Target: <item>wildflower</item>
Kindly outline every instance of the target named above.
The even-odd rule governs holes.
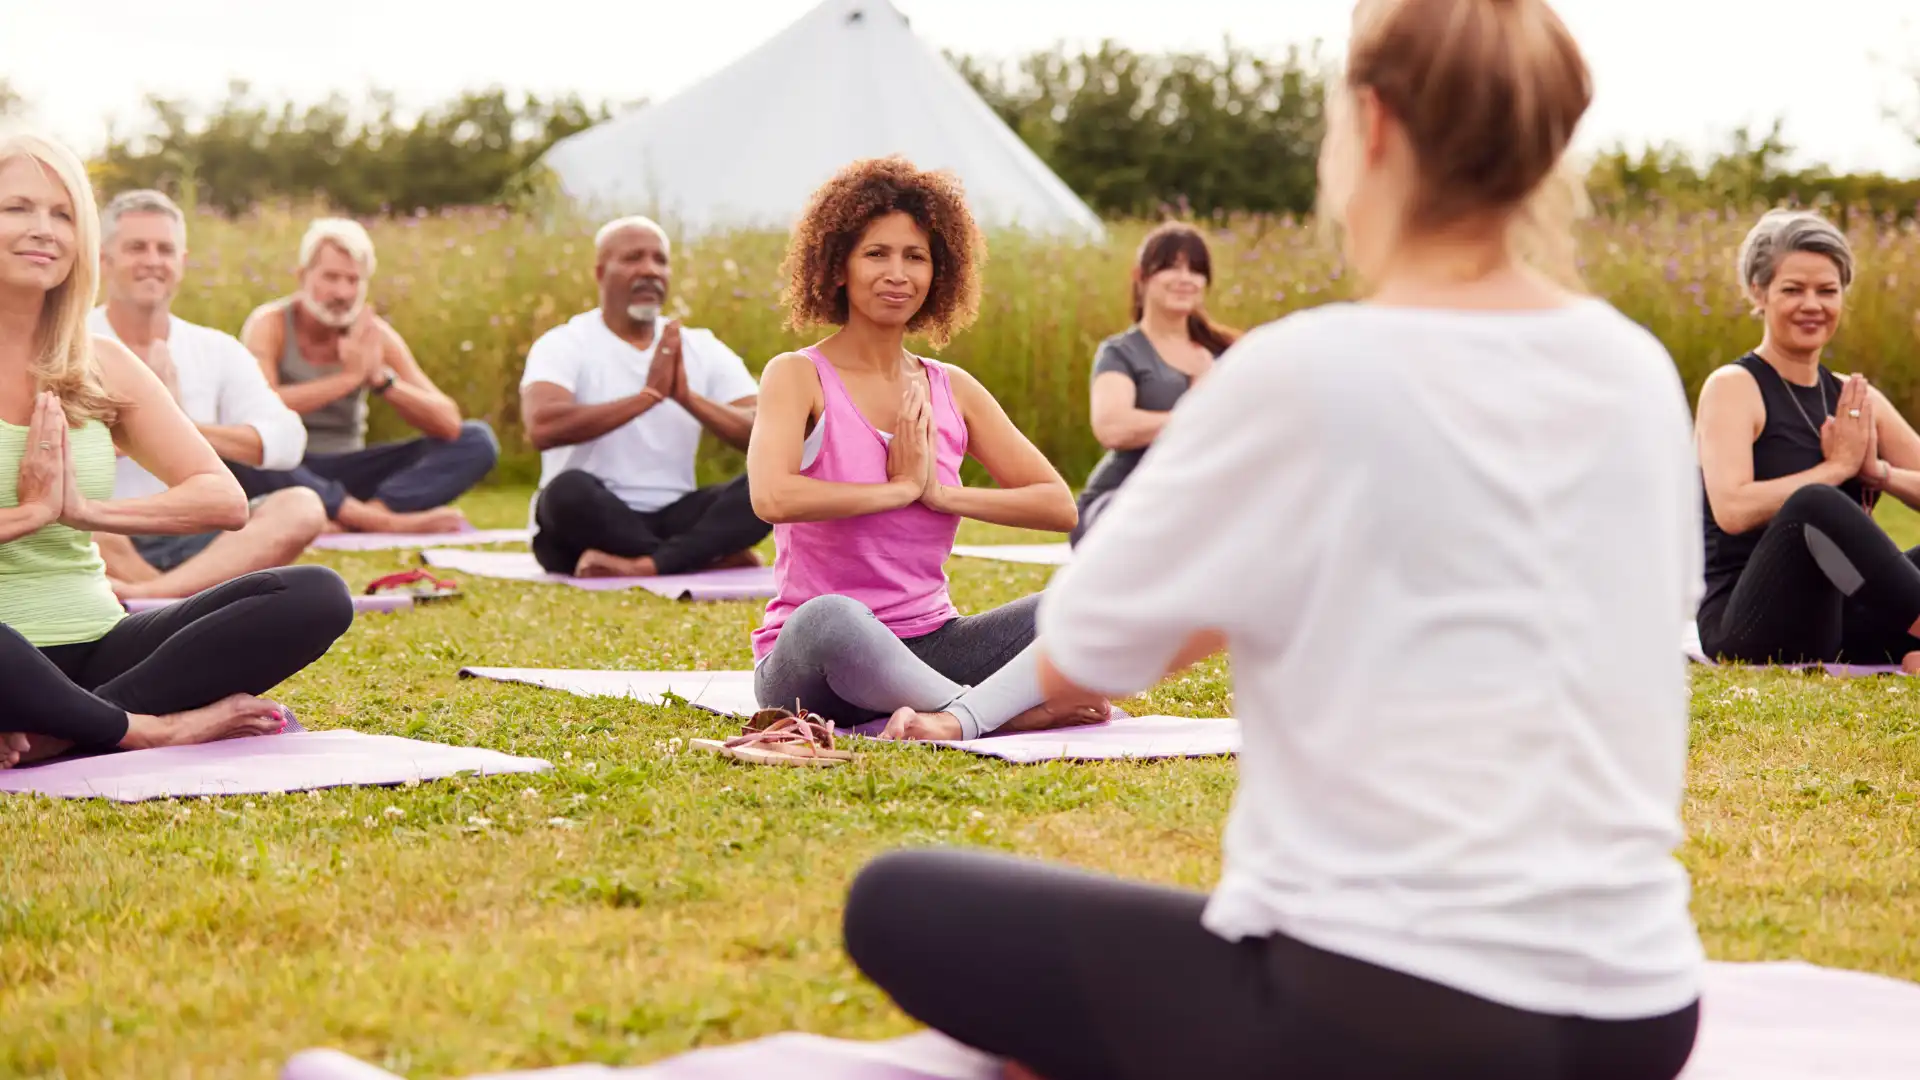
[[[386,817],[397,818],[405,817],[405,810],[400,807],[391,805],[384,808],[383,813]]]
[[[490,826],[494,823],[490,819],[479,815],[474,815],[469,817],[468,824],[480,828],[485,828]]]

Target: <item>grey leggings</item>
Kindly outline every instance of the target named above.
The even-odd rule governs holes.
[[[1042,703],[1035,647],[1037,594],[979,615],[955,618],[930,633],[909,639],[899,638],[858,601],[839,595],[822,595],[800,605],[782,626],[774,648],[755,668],[756,697],[761,707],[800,707],[847,727],[883,718],[904,706],[923,712],[949,712],[959,720],[964,738],[977,738]]]

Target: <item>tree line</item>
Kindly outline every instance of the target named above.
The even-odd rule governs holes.
[[[1307,215],[1313,208],[1329,66],[1314,47],[1265,56],[1227,43],[1216,51],[1148,53],[1109,43],[1078,53],[1055,47],[1012,58],[948,57],[963,77],[1040,158],[1105,217]],[[497,87],[468,91],[417,113],[407,114],[388,93],[375,92],[359,103],[338,95],[308,106],[262,100],[243,82],[208,107],[156,96],[147,98],[141,122],[112,134],[93,162],[102,188],[157,187],[204,206],[234,215],[264,202],[317,199],[359,215],[521,203],[553,192],[538,160],[554,142],[643,102],[628,105],[512,94]],[[1787,167],[1793,151],[1777,122],[1765,133],[1740,128],[1718,151],[1696,155],[1672,146],[1609,150],[1592,160],[1588,187],[1602,213],[1633,213],[1657,206],[1698,209],[1794,202],[1912,219],[1920,208],[1920,180]],[[31,106],[0,77],[0,116]]]

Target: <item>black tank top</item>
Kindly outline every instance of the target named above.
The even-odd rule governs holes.
[[[1736,362],[1750,373],[1759,385],[1765,411],[1764,427],[1752,445],[1753,480],[1766,481],[1816,468],[1824,459],[1817,427],[1835,412],[1843,382],[1822,364],[1815,387],[1788,384],[1772,366],[1752,352]],[[1705,566],[1705,593],[1698,615],[1703,627],[1717,625],[1718,616],[1765,531],[1764,524],[1735,535],[1720,529],[1709,506],[1704,508]],[[1863,497],[1863,487],[1856,478],[1842,485],[1841,490],[1857,501]]]

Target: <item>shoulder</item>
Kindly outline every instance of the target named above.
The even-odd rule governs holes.
[[[1703,406],[1710,402],[1731,404],[1745,401],[1757,405],[1762,402],[1762,390],[1758,380],[1750,369],[1741,363],[1737,362],[1723,365],[1711,372],[1702,383],[1699,399]]]
[[[253,310],[243,322],[241,336],[243,341],[277,340],[283,337],[284,316],[293,301],[291,297],[285,297],[264,303]]]
[[[1095,366],[1110,369],[1135,367],[1144,353],[1142,346],[1146,344],[1145,335],[1136,326],[1103,339],[1095,350]]]
[[[381,315],[370,312],[369,316],[372,320],[384,344],[391,348],[407,349],[406,340],[393,325]]]
[[[819,384],[819,374],[812,359],[803,351],[792,351],[779,354],[769,360],[764,367],[761,378],[764,385],[783,381],[792,386],[809,382],[816,386]]]
[[[103,381],[109,390],[124,389],[132,376],[145,369],[145,365],[123,344],[115,338],[94,334],[91,340],[93,356]]]
[[[929,367],[942,373],[955,395],[972,398],[983,397],[991,398],[991,394],[979,379],[963,368],[953,364],[940,361],[922,358]]]

